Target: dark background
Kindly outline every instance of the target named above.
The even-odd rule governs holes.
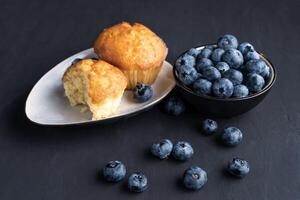
[[[300,94],[299,38],[300,32],[299,19],[300,1],[163,1],[99,1],[62,1],[58,0],[46,1],[20,1],[2,0],[0,8],[0,89],[1,93],[0,116],[0,200],[26,199],[30,200],[91,199],[221,199],[268,199],[275,200],[283,199],[300,200]],[[278,79],[271,92],[263,102],[250,112],[235,118],[218,120],[221,127],[232,125],[239,127],[244,132],[244,140],[237,148],[226,148],[216,144],[215,137],[204,137],[198,129],[202,117],[191,108],[181,116],[174,117],[164,114],[158,106],[137,116],[107,125],[100,125],[65,127],[43,127],[31,124],[26,118],[24,112],[24,104],[29,91],[40,77],[59,62],[73,54],[90,47],[98,34],[102,29],[123,20],[142,23],[152,28],[167,43],[169,50],[168,61],[173,62],[177,55],[190,47],[201,44],[214,42],[221,34],[232,33],[242,41],[250,41],[260,51],[265,53],[272,61],[278,70]],[[108,160],[122,160],[126,165],[129,173],[142,170],[149,178],[149,190],[141,194],[132,194],[126,191],[125,181],[118,184],[108,184],[97,178],[97,173]],[[195,156],[187,162],[180,163],[173,160],[159,161],[148,155],[147,151],[151,143],[163,138],[169,138],[174,141],[183,140],[191,142],[195,150]],[[179,182],[184,170],[191,165],[199,165],[208,172],[209,181],[201,191],[191,192],[182,188]],[[235,156],[241,156],[251,163],[251,172],[245,179],[239,180],[230,177],[222,171],[228,160]]]

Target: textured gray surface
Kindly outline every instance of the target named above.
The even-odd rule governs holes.
[[[267,199],[278,200],[283,199],[296,200],[300,199],[300,96],[299,37],[300,33],[299,20],[300,1],[294,1],[201,1],[98,1],[19,1],[3,0],[0,9],[0,56],[1,60],[0,75],[1,98],[0,113],[0,200],[23,199],[57,199],[147,199]],[[179,53],[192,46],[215,41],[218,36],[227,33],[235,34],[243,41],[250,41],[270,58],[278,70],[278,79],[273,89],[264,101],[254,109],[243,116],[219,121],[221,127],[232,125],[238,126],[244,133],[243,143],[239,147],[227,149],[217,144],[214,137],[205,137],[200,134],[198,128],[202,117],[191,109],[186,113],[178,117],[172,117],[162,113],[158,106],[147,112],[131,118],[105,126],[98,125],[79,127],[41,127],[30,124],[24,115],[24,105],[27,94],[37,80],[57,63],[69,56],[91,46],[99,31],[106,27],[122,20],[139,21],[149,26],[163,38],[169,47],[168,60],[172,62]],[[108,160],[119,159],[126,164],[129,173],[136,171],[142,171],[149,177],[150,188],[147,192],[137,195],[128,193],[123,183],[114,185],[108,184],[96,178],[98,171]],[[160,161],[154,159],[145,152],[152,142],[162,138],[190,141],[195,149],[195,155],[189,162],[179,163],[172,160]],[[207,170],[209,180],[205,188],[197,192],[190,192],[183,189],[178,181],[186,167],[194,164],[198,165]],[[251,163],[251,173],[244,180],[236,180],[224,174],[222,168],[232,156],[240,156],[246,158]]]

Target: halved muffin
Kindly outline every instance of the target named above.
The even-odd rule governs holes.
[[[102,60],[84,59],[69,67],[66,71],[63,76],[63,84],[65,91],[65,93],[69,100],[71,105],[73,106],[82,104],[87,106],[89,108],[93,115],[92,119],[95,120],[105,118],[113,114],[117,109],[121,101],[121,99],[127,84],[127,80],[123,73],[117,68]]]
[[[155,80],[167,55],[168,50],[163,40],[148,28],[142,24],[136,23],[132,25],[126,22],[121,23],[106,29],[99,35],[94,44],[94,52],[102,59],[112,64],[122,70],[128,80],[127,89],[132,89],[139,83],[152,84]]]

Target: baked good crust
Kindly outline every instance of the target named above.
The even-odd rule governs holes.
[[[132,25],[126,22],[121,23],[106,29],[101,33],[99,35],[94,44],[95,53],[99,55],[102,59],[114,65],[119,68],[123,71],[130,70],[146,70],[154,67],[160,67],[165,59],[167,54],[167,48],[164,42],[153,32],[145,26],[139,23],[135,23]]]

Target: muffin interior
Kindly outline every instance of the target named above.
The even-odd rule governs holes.
[[[78,70],[73,70],[73,71],[69,73],[66,76],[66,80],[68,80],[64,82],[64,85],[65,93],[69,100],[72,107],[73,106],[82,104],[84,105],[88,105],[89,98],[88,97],[87,90],[85,86],[87,86],[87,82],[86,77],[84,77],[83,73]]]
[[[102,79],[102,82],[91,82],[91,73],[94,75],[96,74],[94,72],[89,73],[84,70],[71,66],[66,72],[63,78],[65,93],[70,102],[71,106],[82,105],[86,105],[88,109],[92,112],[93,115],[92,120],[102,119],[107,117],[113,114],[117,109],[120,103],[122,98],[123,92],[117,93],[114,95],[109,95],[103,98],[98,102],[92,99],[90,95],[92,95],[91,93],[96,87],[100,87],[100,83],[103,90],[107,85],[109,88],[109,83],[107,83],[105,79]]]

